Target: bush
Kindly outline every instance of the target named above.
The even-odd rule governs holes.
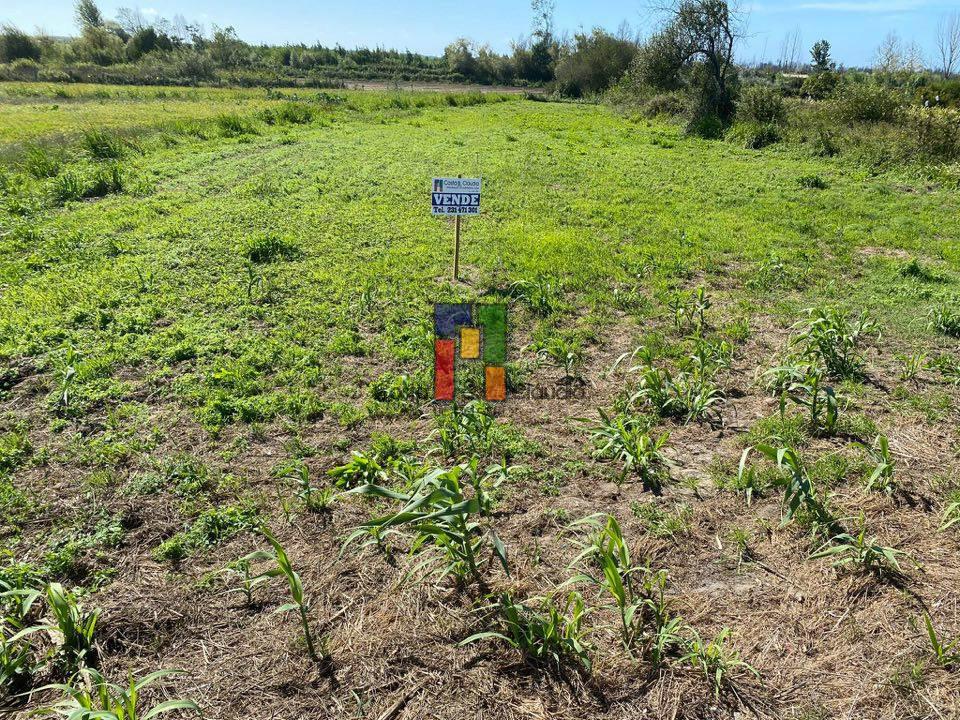
[[[849,123],[862,122],[893,122],[897,120],[903,107],[903,99],[893,91],[877,84],[868,83],[866,84],[847,84],[843,86],[837,105],[838,116],[841,120]]]
[[[831,97],[834,93],[840,81],[840,75],[836,72],[828,70],[811,75],[804,80],[800,90],[801,94],[816,100],[822,100]]]
[[[781,141],[782,137],[781,127],[778,123],[769,122],[761,123],[753,121],[737,125],[733,132],[735,138],[742,140],[744,148],[758,150]]]
[[[217,116],[215,121],[221,132],[226,137],[237,137],[246,134],[250,134],[254,132],[252,124],[247,120],[235,114],[222,114]]]
[[[266,263],[276,259],[292,259],[298,256],[300,252],[298,247],[290,239],[270,233],[261,233],[245,238],[241,244],[241,253],[250,261],[256,263]]]
[[[641,112],[645,117],[652,118],[659,116],[684,116],[687,112],[687,107],[682,98],[675,94],[671,93],[661,93],[655,95],[650,98],[642,105]]]
[[[754,85],[749,87],[743,92],[737,107],[738,118],[765,127],[769,126],[784,125],[787,121],[787,114],[783,99],[780,93],[773,88],[759,85]]]
[[[708,113],[706,114],[698,114],[687,124],[686,131],[688,134],[707,139],[718,139],[724,136],[725,129],[725,125],[722,119],[717,115]]]
[[[948,163],[960,159],[960,116],[957,112],[938,108],[921,108],[908,113],[904,125],[904,150],[912,159],[933,163]]]
[[[8,63],[23,59],[35,61],[39,61],[41,57],[41,48],[36,41],[13,25],[3,25],[0,29],[0,62]]]
[[[93,158],[100,160],[119,159],[125,155],[127,146],[126,142],[116,135],[100,129],[93,129],[85,132],[82,141],[82,145]]]
[[[309,105],[298,102],[289,101],[285,102],[274,108],[270,108],[266,109],[260,114],[260,118],[268,125],[292,124],[307,124],[311,123],[316,115],[316,110]]]
[[[590,35],[579,33],[575,36],[576,46],[574,51],[564,56],[558,64],[556,70],[557,89],[561,94],[571,97],[583,97],[598,93],[609,88],[624,74],[637,52],[637,45],[630,41],[617,38],[599,29],[595,29]]]

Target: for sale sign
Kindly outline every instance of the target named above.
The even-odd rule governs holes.
[[[479,215],[481,191],[481,178],[433,178],[431,197],[432,215]]]

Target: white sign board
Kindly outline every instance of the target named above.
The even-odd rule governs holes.
[[[431,202],[433,215],[479,215],[481,190],[481,178],[434,178],[432,182]]]

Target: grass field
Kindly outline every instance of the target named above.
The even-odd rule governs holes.
[[[675,125],[631,121],[602,106],[533,102],[516,96],[338,91],[289,93],[0,84],[0,356],[0,527],[4,546],[0,582],[15,588],[61,582],[89,609],[103,610],[88,659],[115,681],[161,668],[184,669],[148,697],[192,697],[210,718],[625,718],[629,717],[950,718],[960,712],[960,648],[935,654],[925,617],[944,645],[960,635],[960,507],[960,225],[960,193],[908,172],[882,173],[785,146],[756,151],[687,137]],[[510,320],[507,402],[458,410],[432,403],[432,303],[506,301]],[[456,542],[428,524],[363,525],[402,506],[401,496],[460,463],[466,470],[440,477],[455,498],[475,500],[467,529],[482,562],[457,561]],[[255,529],[269,525],[301,577],[318,661],[311,660],[297,614],[273,614],[290,596],[282,577],[258,585],[247,602],[234,574],[216,572],[267,543]],[[459,173],[484,177],[483,215],[465,221],[461,280],[451,281],[452,225],[429,215],[429,178]],[[38,633],[30,649],[35,660],[54,655],[15,691],[64,680],[72,664],[53,633]],[[56,700],[54,691],[14,697],[4,702],[16,715]],[[421,580],[406,571],[430,556],[453,574]],[[7,602],[7,630],[50,614],[39,599],[25,619]],[[480,390],[477,373],[457,372],[464,401]],[[343,493],[366,482],[392,488],[393,497]],[[750,445],[796,450],[779,464]],[[510,574],[494,558],[491,530],[503,542]],[[632,559],[622,555],[607,513],[617,519]],[[342,543],[359,527],[370,542]],[[597,528],[576,522],[602,512]],[[628,586],[619,601],[611,576]]]

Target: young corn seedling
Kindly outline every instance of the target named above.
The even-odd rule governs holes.
[[[725,399],[724,392],[713,383],[711,373],[692,372],[681,370],[674,374],[665,369],[649,366],[642,369],[636,391],[630,398],[631,403],[648,403],[660,417],[674,417],[681,418],[688,423],[694,420],[706,420],[712,422],[719,422],[720,418],[718,407]]]
[[[341,466],[329,470],[327,474],[332,478],[337,487],[348,489],[362,485],[373,484],[386,481],[386,471],[373,456],[367,454],[354,451],[349,462]]]
[[[810,432],[830,435],[835,432],[839,418],[839,403],[833,388],[825,383],[822,369],[813,364],[796,366],[781,366],[767,373],[772,377],[768,386],[778,390],[780,415],[783,420],[786,415],[786,402],[789,400],[808,410]]]
[[[939,528],[940,531],[944,531],[960,523],[960,491],[952,495],[952,499],[948,501],[944,509],[942,523]]]
[[[902,381],[916,383],[919,378],[920,372],[927,368],[927,357],[926,353],[920,352],[909,355],[898,355],[897,358],[901,363],[901,367],[899,376]]]
[[[689,642],[687,654],[682,657],[681,662],[688,662],[694,668],[702,671],[713,689],[715,697],[719,697],[720,691],[731,683],[731,676],[736,671],[742,669],[747,671],[759,678],[758,671],[740,658],[739,652],[726,646],[726,642],[730,633],[729,628],[724,628],[712,641],[705,641],[696,634]]]
[[[742,478],[747,471],[747,461],[751,452],[755,450],[761,453],[776,464],[778,468],[785,471],[785,475],[778,483],[784,487],[784,517],[781,526],[792,520],[799,511],[803,510],[809,517],[817,531],[836,529],[836,522],[824,505],[816,495],[812,481],[797,452],[791,448],[777,448],[763,443],[744,449],[739,465],[738,476]]]
[[[275,554],[269,551],[261,550],[249,554],[232,562],[217,572],[219,574],[227,574],[237,578],[239,585],[223,592],[224,595],[228,594],[239,593],[243,595],[248,607],[253,606],[253,592],[259,586],[267,582],[273,575],[266,573],[253,574],[252,565],[256,562],[271,560],[276,560]]]
[[[872,446],[864,446],[875,465],[873,470],[867,479],[866,485],[869,490],[883,492],[889,495],[896,489],[894,477],[895,462],[890,452],[888,436],[880,434],[875,439]]]
[[[28,680],[38,668],[38,664],[33,659],[33,650],[28,637],[42,628],[36,627],[25,628],[8,635],[8,624],[0,621],[0,692],[14,693],[27,684]]]
[[[64,343],[62,357],[58,360],[57,370],[59,386],[58,390],[57,405],[60,411],[65,414],[69,411],[71,402],[73,398],[73,390],[77,375],[77,366],[81,359],[81,355],[69,341]]]
[[[45,594],[50,610],[54,617],[55,624],[44,626],[45,630],[57,630],[62,638],[59,653],[66,667],[72,671],[96,661],[95,632],[99,616],[99,611],[87,612],[78,604],[75,597],[58,583],[51,583],[46,586]]]
[[[945,305],[934,309],[930,313],[932,327],[938,332],[949,337],[956,338],[960,338],[960,311],[955,311]]]
[[[500,594],[496,603],[484,610],[494,612],[499,619],[500,629],[496,631],[485,631],[469,636],[458,645],[462,646],[485,639],[498,639],[520,651],[531,664],[545,666],[558,673],[568,662],[576,662],[589,672],[591,664],[583,621],[588,613],[582,598],[577,592],[570,592],[560,604],[553,597],[533,598],[525,602],[516,602],[508,592]]]
[[[879,326],[864,312],[851,321],[846,313],[833,308],[813,308],[807,310],[807,319],[797,324],[800,332],[792,341],[798,348],[800,355],[817,365],[822,365],[829,377],[840,379],[855,379],[863,374],[864,362],[860,351],[868,338],[880,338]]]
[[[949,669],[956,667],[960,667],[960,637],[948,642],[942,641],[936,632],[929,614],[924,613],[924,619],[926,628],[932,651],[936,660],[937,664],[941,667]]]
[[[538,357],[547,360],[557,367],[564,368],[564,381],[571,382],[578,378],[576,368],[582,361],[582,350],[579,344],[569,342],[561,337],[553,337],[547,344],[538,351]]]
[[[669,438],[669,433],[664,433],[655,439],[646,432],[648,424],[643,417],[618,415],[612,418],[603,410],[599,410],[601,420],[590,429],[591,439],[594,445],[593,454],[595,458],[612,460],[622,463],[622,470],[618,482],[623,483],[630,474],[635,474],[648,489],[657,491],[661,489],[668,475],[669,463],[662,450]]]
[[[448,411],[437,416],[437,429],[430,435],[438,437],[439,447],[444,457],[454,458],[465,454],[471,456],[483,456],[489,454],[493,446],[492,435],[494,419],[485,402],[474,400],[459,408],[455,405]]]
[[[625,649],[629,652],[642,629],[643,616],[640,611],[643,606],[643,599],[639,597],[635,589],[634,575],[647,573],[648,569],[643,566],[634,566],[631,562],[630,553],[617,520],[612,516],[599,516],[586,518],[573,525],[585,525],[593,529],[585,543],[576,543],[584,549],[574,561],[573,566],[585,560],[587,569],[567,582],[588,582],[598,587],[612,599],[619,613],[621,624],[621,639]]]
[[[284,577],[287,581],[290,590],[292,601],[277,608],[276,613],[296,611],[300,619],[308,652],[313,661],[319,661],[323,658],[318,654],[309,622],[308,615],[309,603],[305,596],[301,579],[299,575],[293,568],[284,548],[266,527],[261,527],[260,532],[273,548],[275,562],[278,566],[263,573],[268,577]]]
[[[184,711],[200,712],[199,706],[192,699],[180,699],[168,700],[148,708],[142,706],[140,695],[144,688],[163,678],[184,673],[176,670],[159,670],[137,679],[131,675],[126,686],[110,683],[96,670],[84,669],[67,684],[55,684],[46,686],[41,690],[58,690],[64,695],[57,704],[41,709],[38,714],[58,715],[74,720],[147,720],[169,712]]]
[[[405,578],[424,572],[423,577],[434,576],[438,582],[451,575],[459,581],[471,580],[482,584],[482,576],[478,559],[489,541],[492,548],[492,556],[500,560],[505,572],[509,573],[505,547],[493,528],[476,520],[489,516],[493,505],[491,490],[486,480],[491,476],[477,473],[477,460],[448,470],[437,469],[420,478],[411,490],[402,492],[370,483],[354,489],[348,493],[400,501],[403,505],[398,511],[375,518],[362,525],[347,537],[343,547],[374,532],[377,539],[392,530],[406,529],[412,534],[410,556],[421,554],[425,556],[407,571]]]
[[[712,307],[712,303],[706,293],[705,289],[701,286],[696,289],[692,294],[691,299],[693,307],[693,313],[696,319],[696,331],[697,335],[702,336],[706,327],[705,315],[706,311]]]
[[[863,528],[861,519],[861,528],[856,536],[846,533],[837,534],[810,556],[811,559],[826,558],[833,558],[833,566],[838,567],[854,564],[866,571],[879,577],[901,575],[902,571],[898,557],[911,558],[906,552],[878,544],[875,537],[867,539],[865,528]]]

